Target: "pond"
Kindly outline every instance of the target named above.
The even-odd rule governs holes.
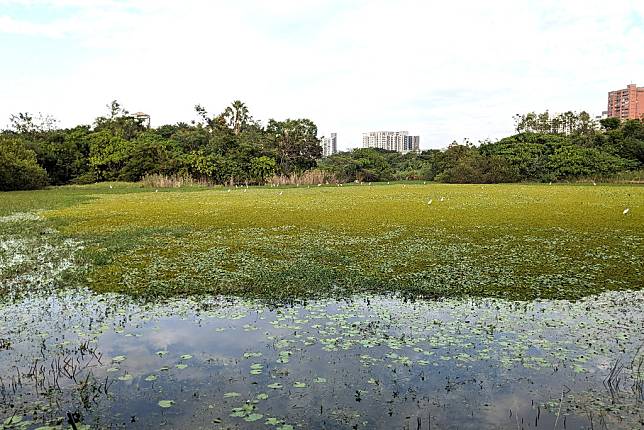
[[[70,428],[70,416],[76,428],[189,428],[194,429],[263,428],[287,430],[305,428],[512,429],[640,428],[644,423],[644,326],[643,321],[644,291],[609,292],[574,302],[556,301],[511,302],[499,299],[465,298],[410,302],[391,296],[361,296],[346,300],[324,300],[277,307],[264,302],[229,298],[198,297],[147,304],[114,294],[99,295],[84,289],[19,299],[0,304],[0,418],[6,428]]]

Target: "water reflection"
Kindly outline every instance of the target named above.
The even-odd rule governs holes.
[[[324,301],[289,307],[270,308],[260,303],[240,300],[186,299],[156,305],[135,303],[123,297],[76,291],[0,305],[0,414],[10,427],[65,426],[66,412],[75,413],[81,423],[92,427],[165,428],[411,428],[471,429],[490,428],[635,428],[643,424],[642,369],[644,334],[642,330],[643,292],[608,293],[576,303],[561,301],[521,303],[490,299],[465,299],[410,303],[387,297],[364,297],[349,301]]]

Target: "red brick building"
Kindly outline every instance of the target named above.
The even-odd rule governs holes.
[[[608,117],[616,117],[622,119],[644,119],[644,87],[638,87],[634,84],[630,84],[624,89],[608,92]]]

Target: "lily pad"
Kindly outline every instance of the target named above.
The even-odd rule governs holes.
[[[175,401],[171,400],[162,400],[158,402],[158,405],[162,408],[168,408],[172,407],[175,403]]]

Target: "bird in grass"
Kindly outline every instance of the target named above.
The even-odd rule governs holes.
[[[552,185],[552,182],[549,182],[549,185]]]
[[[279,193],[280,197],[283,193],[283,191],[280,191]]]
[[[226,191],[229,193],[232,191],[229,189]]]
[[[631,208],[625,208],[623,211],[623,215],[627,215],[629,213],[630,209]]]
[[[443,197],[441,197],[440,200],[440,202],[444,202],[445,198]]]
[[[244,189],[244,193],[247,192],[247,189]]]
[[[597,185],[595,181],[592,182],[593,186],[596,186]]]
[[[430,205],[432,204],[433,200],[434,199],[430,199],[427,204]]]
[[[113,186],[111,185],[108,186],[110,187],[108,188],[113,189]]]
[[[323,185],[320,183],[316,186],[320,187]]]
[[[158,189],[156,189],[155,192],[158,192]]]

